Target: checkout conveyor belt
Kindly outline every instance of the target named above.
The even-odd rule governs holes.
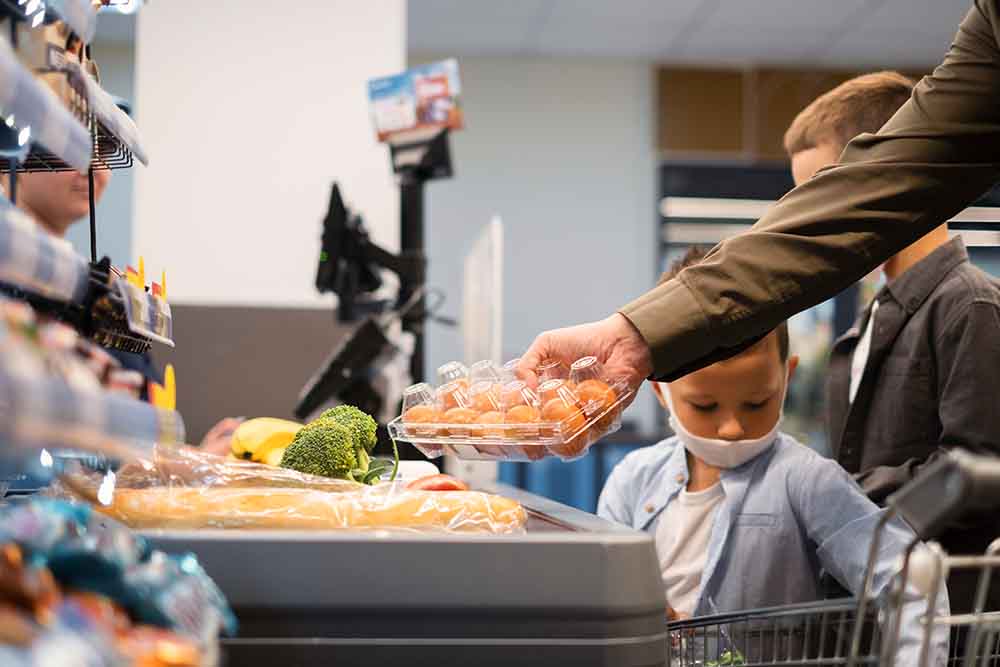
[[[173,552],[193,551],[227,596],[240,621],[240,636],[223,642],[227,665],[296,667],[300,665],[496,665],[526,667],[554,665],[636,667],[666,663],[665,605],[657,560],[651,536],[504,485],[481,485],[479,489],[517,499],[530,514],[526,533],[515,535],[432,535],[377,532],[258,531],[218,530],[144,532],[156,547]]]

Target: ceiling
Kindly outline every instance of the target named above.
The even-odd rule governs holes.
[[[481,55],[608,57],[692,64],[761,65],[913,68],[930,67],[940,62],[972,0],[443,0],[408,0],[408,49],[458,56]]]
[[[608,57],[703,65],[770,64],[796,66],[927,68],[939,63],[972,0],[413,0],[408,0],[408,47],[411,51],[462,56],[470,55]],[[105,42],[133,42],[135,17],[102,12],[97,33]]]

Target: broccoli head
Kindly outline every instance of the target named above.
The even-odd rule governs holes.
[[[354,479],[355,471],[359,470],[359,462],[352,432],[345,426],[331,419],[319,418],[300,429],[286,449],[281,460],[281,467],[292,469],[303,473],[343,479]]]
[[[322,413],[319,418],[301,428],[283,454],[280,466],[305,473],[350,480],[367,484],[377,483],[390,466],[386,460],[372,460],[370,454],[377,442],[375,420],[354,406],[342,405]],[[391,479],[395,479],[398,462],[398,452],[394,449]]]
[[[372,417],[356,407],[349,405],[340,405],[325,411],[320,415],[320,419],[332,419],[345,426],[350,430],[354,436],[356,446],[363,447],[366,452],[370,453],[377,443],[377,424]]]

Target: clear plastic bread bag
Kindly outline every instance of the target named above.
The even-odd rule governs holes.
[[[388,481],[366,484],[305,474],[285,468],[212,455],[187,446],[157,445],[150,456],[125,463],[113,472],[97,471],[80,464],[66,471],[50,491],[55,495],[86,500],[96,509],[138,530],[158,529],[367,530],[502,534],[524,531],[526,512],[518,502],[498,495],[473,490],[453,491],[431,491],[409,488],[404,481]]]

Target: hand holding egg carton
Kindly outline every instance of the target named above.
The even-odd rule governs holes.
[[[463,459],[501,460],[537,460],[553,454],[566,461],[582,457],[593,443],[620,428],[620,415],[633,391],[624,380],[608,377],[602,365],[594,356],[580,358],[568,368],[559,361],[546,361],[535,371],[540,383],[535,389],[518,379],[515,372],[520,360],[513,360],[499,367],[487,359],[468,367],[458,362],[450,362],[438,368],[438,387],[423,383],[411,386],[404,393],[402,415],[389,425],[391,435],[398,440],[411,442],[427,456],[436,457],[449,453]]]

